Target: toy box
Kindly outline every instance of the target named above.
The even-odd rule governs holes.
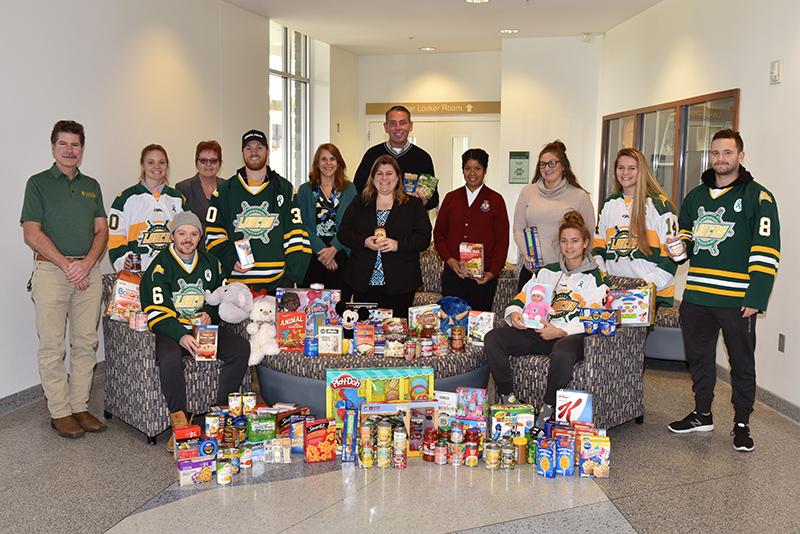
[[[582,435],[579,443],[580,451],[580,477],[608,478],[610,467],[610,438],[607,436],[600,436]]]
[[[457,413],[458,397],[457,393],[442,391],[434,391],[434,395],[439,404],[438,407],[438,421],[437,426],[443,426],[449,424],[449,419],[457,417]]]
[[[568,424],[574,422],[593,423],[593,398],[592,394],[587,392],[578,390],[561,389],[557,391],[555,413],[557,422],[564,422]]]
[[[526,422],[535,421],[535,410],[533,406],[524,404],[507,405],[495,404],[490,406],[490,425],[488,431],[491,435],[492,440],[497,440],[503,438],[508,439],[515,436],[518,432],[522,431],[523,433],[518,435],[524,435],[524,430],[526,426]]]
[[[297,288],[277,288],[275,294],[279,311],[292,311],[305,312],[307,319],[306,329],[316,335],[318,326],[340,324],[338,315],[335,310],[336,305],[341,299],[341,291],[337,289],[327,289],[317,290]]]
[[[476,346],[483,346],[485,336],[489,331],[493,329],[495,318],[495,313],[470,310],[468,320],[468,342]]]
[[[276,322],[278,338],[278,343],[281,350],[287,352],[303,352],[304,348],[304,341],[306,330],[306,316],[304,312],[292,311],[286,311],[282,312],[278,312]]]
[[[345,408],[361,409],[362,404],[368,402],[384,403],[398,401],[421,400],[431,400],[434,380],[432,367],[389,367],[387,368],[338,369],[326,369],[326,417],[334,419],[340,427]]]
[[[341,326],[320,326],[317,336],[318,342],[318,352],[319,356],[342,356],[342,348],[343,330]]]
[[[532,283],[526,286],[526,302],[522,311],[523,319],[527,328],[539,329],[544,327],[543,321],[546,321],[552,308],[550,306],[553,296],[553,288],[550,284],[536,283]]]
[[[468,272],[475,278],[481,278],[485,272],[484,257],[484,248],[482,243],[473,243],[463,242],[459,244],[459,261]]]
[[[357,437],[359,422],[359,411],[352,409],[346,409],[343,418],[342,437],[341,460],[344,463],[352,463],[356,461],[357,441]]]
[[[481,420],[485,421],[487,416],[487,390],[482,388],[472,388],[459,386],[456,391],[457,399],[456,414],[457,418],[473,420]]]
[[[523,235],[525,246],[526,255],[532,259],[529,266],[531,270],[541,268],[543,264],[541,253],[542,248],[537,227],[535,226],[523,228]]]
[[[177,461],[179,473],[179,485],[183,486],[209,482],[212,480],[215,460],[214,456],[202,456]]]
[[[304,444],[304,457],[306,463],[312,463],[335,460],[336,454],[336,422],[330,419],[314,419],[305,421]]]
[[[627,326],[648,326],[653,324],[655,316],[655,308],[656,292],[654,283],[646,286],[632,289],[612,289],[607,292],[606,307],[613,310],[620,310],[620,314],[621,324]]]
[[[434,317],[433,322],[438,328],[441,308],[438,304],[428,304],[430,305],[413,306],[408,308],[408,325],[409,333],[414,332],[418,332],[421,326],[419,323],[420,321],[420,317],[424,314],[430,314]]]
[[[106,315],[112,320],[127,322],[131,312],[141,312],[139,285],[140,277],[127,271],[121,271],[115,281],[106,310]]]
[[[423,443],[424,429],[428,427],[436,428],[438,401],[432,400],[411,400],[409,401],[382,403],[363,403],[361,409],[361,422],[377,417],[391,417],[402,421],[408,433],[408,455],[412,457],[423,455]]]
[[[460,422],[463,426],[464,433],[471,428],[476,428],[480,431],[479,451],[483,451],[483,446],[487,438],[487,423],[485,419],[479,420],[466,419],[454,417],[450,417],[444,424],[448,425],[452,425],[453,422]],[[439,417],[440,421],[441,417]]]

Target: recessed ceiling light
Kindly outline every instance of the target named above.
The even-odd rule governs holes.
[[[519,32],[519,30],[517,29],[505,28],[507,29],[501,29],[500,32],[502,34],[515,34]]]
[[[467,4],[468,3],[473,4],[478,4],[487,3],[491,0],[465,0]]]
[[[419,50],[422,51],[427,51],[427,52],[431,51],[435,51],[438,49],[435,47],[420,47]]]

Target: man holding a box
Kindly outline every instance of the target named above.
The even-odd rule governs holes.
[[[213,291],[221,285],[224,279],[219,260],[198,247],[202,234],[202,224],[193,212],[181,212],[173,220],[173,242],[157,256],[142,276],[140,295],[143,310],[148,316],[148,328],[156,334],[156,360],[159,367],[162,391],[169,409],[173,428],[188,427],[184,359],[190,356],[197,359],[200,355],[200,343],[192,331],[194,325],[206,326],[219,323],[218,309],[205,303],[205,291]],[[247,340],[224,329],[218,329],[217,354],[202,354],[209,359],[221,359],[217,403],[226,405],[228,394],[238,390],[248,366],[250,348]],[[174,441],[174,434],[167,445],[170,451]]]
[[[714,430],[711,411],[716,377],[716,347],[720,329],[728,352],[731,371],[732,401],[735,412],[732,433],[735,451],[753,451],[754,445],[749,428],[749,416],[753,409],[756,389],[754,352],[755,346],[756,314],[766,310],[780,258],[780,232],[777,206],[774,198],[741,164],[744,158],[743,142],[739,132],[728,129],[719,131],[713,137],[709,154],[712,167],[703,173],[700,185],[689,192],[682,205],[679,220],[679,238],[667,240],[669,253],[677,261],[690,257],[687,281],[680,313],[685,352],[693,382],[696,409],[683,419],[670,424],[669,429],[674,433],[704,432]]]
[[[422,176],[435,177],[434,167],[431,156],[424,150],[408,141],[408,137],[413,128],[410,112],[405,106],[397,105],[390,108],[385,115],[384,129],[389,137],[388,141],[372,146],[364,155],[355,173],[354,182],[359,196],[365,188],[374,163],[381,156],[389,154],[396,159],[401,169],[400,179],[405,184],[409,180],[413,179],[420,180]],[[421,194],[417,191],[412,192],[406,189],[407,194],[418,197],[426,209],[430,210],[437,207],[439,203],[438,189],[435,184],[430,197]]]

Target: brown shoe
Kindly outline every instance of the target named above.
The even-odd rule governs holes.
[[[83,435],[84,431],[76,420],[72,415],[59,418],[51,418],[51,427],[60,435],[67,438],[77,438]]]
[[[75,413],[74,412],[73,417],[84,431],[89,432],[99,432],[103,431],[107,428],[106,425],[87,411]]]

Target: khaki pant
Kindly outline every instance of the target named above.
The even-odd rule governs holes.
[[[32,280],[32,296],[35,306],[36,322],[40,344],[38,354],[39,373],[51,418],[58,418],[87,410],[94,368],[98,341],[97,332],[102,294],[102,285],[99,265],[95,265],[89,276],[90,286],[81,292],[68,282],[63,272],[53,263],[37,260]],[[70,371],[68,375],[65,363],[66,351],[65,343],[67,320],[70,327]]]

